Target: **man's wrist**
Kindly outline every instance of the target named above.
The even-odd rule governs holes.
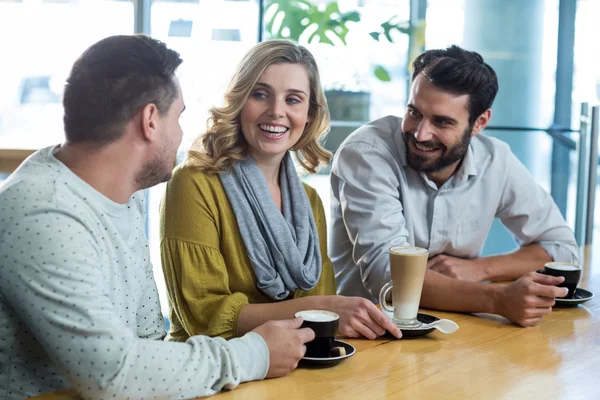
[[[487,284],[487,289],[489,290],[488,301],[486,305],[487,310],[488,313],[502,315],[502,308],[504,293],[507,285],[499,284]]]
[[[478,269],[481,273],[479,281],[493,280],[494,276],[494,272],[491,261],[489,257],[481,257],[476,260]]]

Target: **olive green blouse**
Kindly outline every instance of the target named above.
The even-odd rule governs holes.
[[[258,290],[253,269],[240,234],[236,219],[218,175],[207,175],[183,164],[175,170],[172,179],[168,182],[165,196],[161,204],[161,251],[162,265],[169,298],[169,315],[171,322],[168,340],[185,341],[189,337],[198,334],[231,338],[235,336],[239,313],[246,304],[268,303],[273,301]],[[308,291],[295,291],[293,298],[314,295],[335,295],[335,280],[332,265],[327,253],[326,221],[322,203],[316,191],[311,187],[304,184],[317,226],[323,263],[320,280],[314,288]]]

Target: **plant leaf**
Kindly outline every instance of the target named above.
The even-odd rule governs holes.
[[[297,41],[299,37],[310,24],[304,23],[305,17],[318,8],[306,0],[291,0],[287,1],[277,0],[270,0],[267,6],[267,14],[272,7],[276,9],[271,18],[264,27],[270,38],[289,39]],[[274,24],[280,15],[283,15],[279,29],[275,29]],[[283,35],[283,31],[286,27],[290,30],[288,35]]]
[[[267,7],[267,13],[269,13],[271,7],[276,7],[271,18],[265,25],[265,29],[271,38],[286,38],[298,41],[303,32],[310,27],[316,26],[315,31],[311,33],[308,39],[308,43],[315,41],[332,45],[335,43],[329,37],[336,37],[346,46],[346,36],[349,30],[345,22],[356,22],[360,21],[360,14],[355,11],[342,14],[339,9],[337,1],[330,1],[326,6],[324,11],[320,11],[317,6],[306,0],[268,0]],[[281,18],[281,25],[276,30],[274,24],[277,18]],[[283,29],[289,28],[289,35],[283,36]]]
[[[349,21],[354,22],[360,22],[361,18],[360,19],[360,14],[356,11],[353,11],[342,14],[341,19],[342,21],[347,22]]]
[[[393,21],[398,17],[393,15],[389,20],[385,22],[380,25],[383,31],[382,33],[390,43],[394,43],[391,33],[394,29],[401,33],[410,35],[412,31],[412,27],[411,27],[409,22],[405,22],[397,23]]]
[[[374,70],[374,74],[380,81],[385,82],[390,82],[391,80],[390,74],[388,72],[383,66],[379,65],[378,64]]]
[[[370,32],[369,34],[374,40],[379,41],[379,39],[380,33],[378,32]]]

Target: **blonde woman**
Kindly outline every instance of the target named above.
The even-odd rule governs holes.
[[[374,338],[388,330],[399,338],[402,332],[370,302],[362,298],[337,296],[332,265],[327,255],[325,216],[320,198],[314,189],[300,181],[291,157],[294,152],[301,167],[312,174],[332,157],[318,142],[329,129],[329,115],[316,63],[311,53],[303,47],[284,40],[272,40],[255,45],[241,61],[225,94],[225,106],[211,109],[207,131],[194,144],[185,163],[174,172],[161,207],[161,248],[163,267],[170,300],[170,340],[183,341],[192,335],[203,334],[228,338],[240,336],[269,320],[293,318],[296,311],[311,309],[332,310],[340,315],[340,334],[350,337]]]

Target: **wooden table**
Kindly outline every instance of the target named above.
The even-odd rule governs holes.
[[[461,328],[455,333],[447,336],[438,332],[421,339],[385,341],[369,341],[349,340],[357,349],[357,354],[335,367],[327,369],[299,369],[285,378],[244,384],[232,391],[213,396],[217,400],[234,399],[345,399],[463,399],[467,398],[488,399],[492,398],[505,399],[537,398],[544,399],[590,399],[600,395],[600,301],[596,298],[575,309],[557,309],[538,326],[533,328],[520,328],[509,324],[501,318],[436,312],[430,312],[440,317],[453,319]],[[595,285],[595,292],[600,293],[600,286]]]
[[[242,384],[234,390],[213,396],[215,400],[233,399],[237,400],[268,399],[278,400],[311,399],[396,399],[400,398],[457,400],[466,398],[481,399],[591,399],[600,397],[600,295],[600,268],[592,271],[587,267],[580,286],[591,290],[598,296],[585,304],[573,309],[556,309],[537,326],[532,328],[520,328],[497,316],[460,314],[431,311],[425,312],[454,320],[461,328],[453,334],[445,335],[436,331],[425,338],[407,340],[347,340],[357,348],[357,354],[334,367],[325,369],[299,369],[284,378]],[[68,390],[35,398],[61,400],[74,399]]]

